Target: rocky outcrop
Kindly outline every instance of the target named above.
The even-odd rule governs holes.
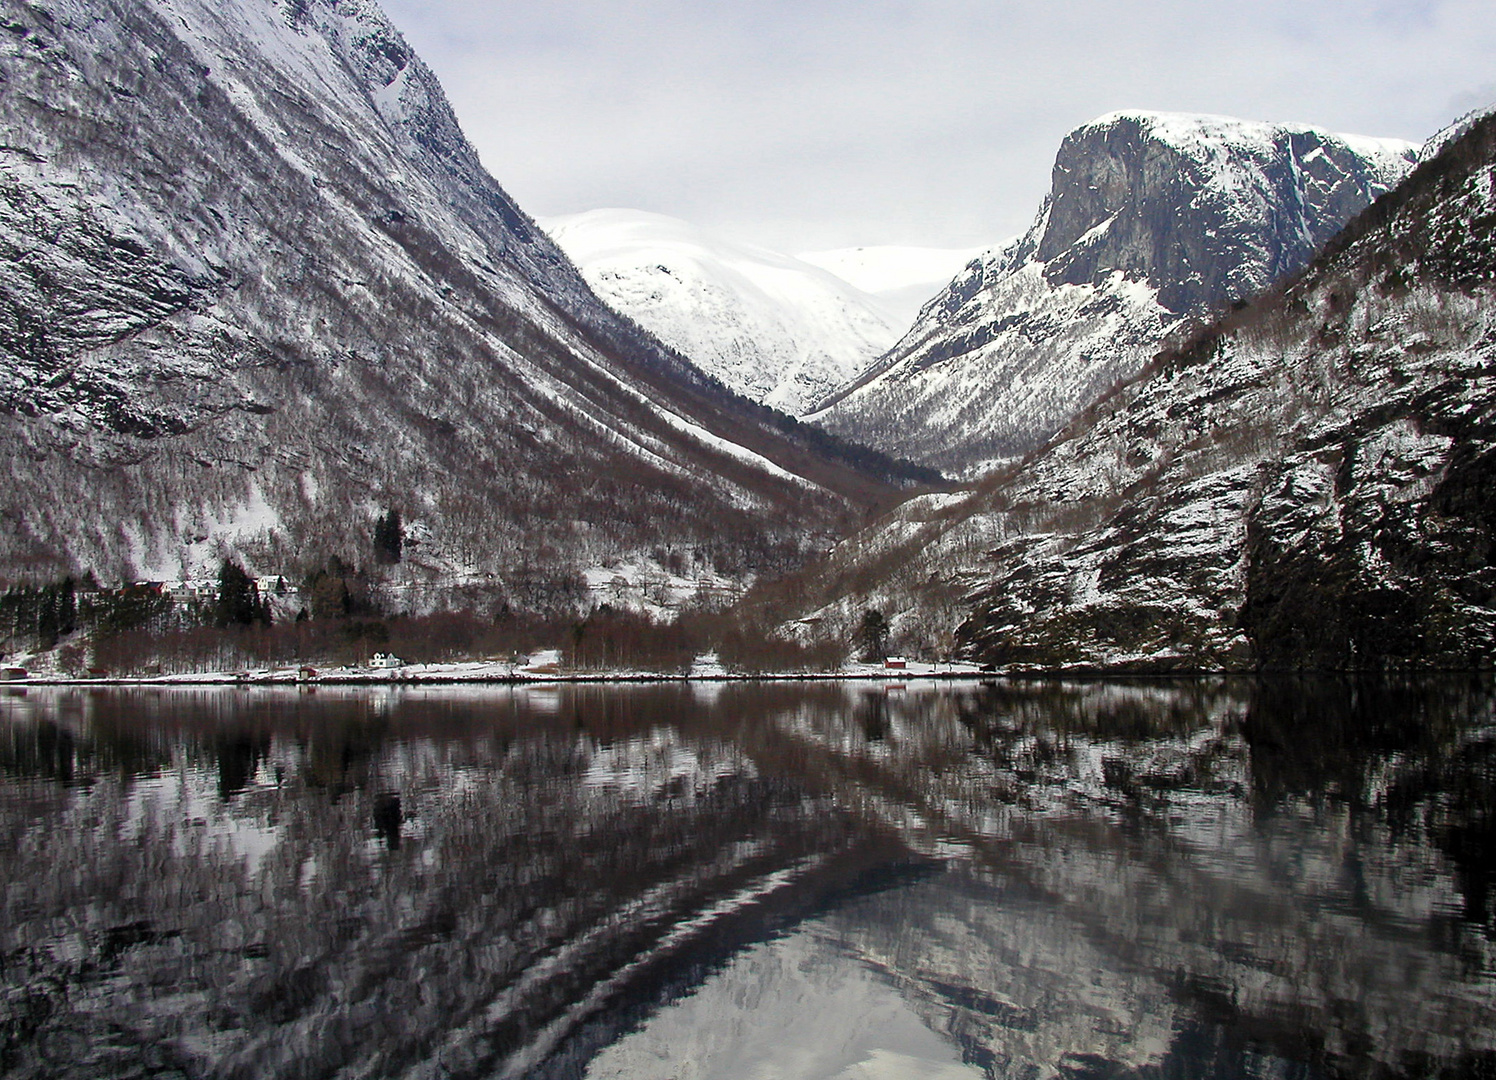
[[[1157,372],[1120,392],[1008,493],[1066,503],[1094,518],[1082,529],[1015,535],[993,554],[1002,570],[977,592],[965,635],[975,653],[999,662],[1292,667],[1487,666],[1496,661],[1496,566],[1491,509],[1474,494],[1491,484],[1496,354],[1488,316],[1495,265],[1491,257],[1496,124],[1486,124],[1423,167],[1406,188],[1354,224],[1299,284],[1257,302],[1160,362]]]
[[[1045,448],[965,494],[916,499],[841,547],[786,610],[849,626],[864,605],[895,613],[895,647],[955,652],[1002,667],[1167,671],[1278,668],[1490,667],[1496,660],[1496,524],[1488,500],[1496,441],[1496,336],[1490,319],[1496,279],[1496,119],[1474,125],[1340,232],[1297,281],[1246,304],[1090,407]]]
[[[1028,234],[973,261],[923,312],[909,334],[854,382],[821,402],[812,418],[832,430],[949,470],[974,472],[1033,450],[1104,389],[1137,373],[1181,322],[1205,317],[1298,270],[1348,219],[1397,182],[1413,164],[1413,145],[1331,134],[1314,128],[1251,123],[1218,117],[1116,112],[1068,134],[1055,160],[1052,190]]]

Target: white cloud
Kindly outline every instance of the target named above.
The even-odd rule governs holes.
[[[1496,35],[1488,0],[1202,4],[1195,0],[1137,3],[1061,0],[1039,5],[971,0],[687,3],[682,0],[561,0],[481,5],[455,0],[385,0],[392,16],[442,79],[468,132],[493,173],[531,213],[551,215],[617,205],[662,212],[780,250],[888,243],[966,245],[992,241],[1023,228],[1047,186],[1053,154],[1066,130],[1111,109],[1135,107],[1223,113],[1265,120],[1303,121],[1361,134],[1421,139],[1453,117],[1452,102],[1478,99],[1489,90]]]

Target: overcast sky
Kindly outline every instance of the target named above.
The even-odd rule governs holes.
[[[489,170],[531,214],[543,217],[614,205],[669,214],[742,240],[789,252],[866,244],[969,246],[993,243],[1026,227],[1046,189],[1055,151],[1066,130],[1120,107],[1218,113],[1254,119],[1311,123],[1337,131],[1421,140],[1459,114],[1496,99],[1496,0],[1291,0],[1264,2],[1070,0],[860,0],[382,0],[393,20],[439,76]]]

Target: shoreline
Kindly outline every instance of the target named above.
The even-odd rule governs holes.
[[[1490,668],[1428,668],[1385,670],[1334,670],[1300,669],[1277,671],[1186,669],[1159,670],[1076,668],[1031,668],[984,670],[970,663],[918,664],[902,670],[869,666],[835,671],[811,671],[744,673],[713,670],[671,673],[623,670],[588,672],[534,671],[502,664],[474,662],[442,665],[410,665],[389,671],[358,669],[333,669],[303,678],[297,669],[263,669],[246,672],[202,672],[131,676],[72,676],[32,673],[23,678],[0,679],[0,691],[30,687],[67,688],[204,687],[236,688],[337,687],[530,686],[573,684],[804,682],[875,682],[898,688],[901,684],[991,680],[1024,681],[1064,680],[1156,683],[1284,677],[1394,678],[1465,675],[1492,676]]]
[[[536,671],[499,663],[470,662],[453,664],[409,665],[389,670],[336,668],[303,677],[298,668],[280,668],[238,672],[203,672],[131,676],[76,676],[30,673],[24,678],[0,681],[0,689],[34,687],[112,688],[119,687],[169,687],[173,686],[262,687],[489,685],[534,685],[572,683],[655,683],[664,682],[709,683],[781,681],[874,681],[888,683],[947,681],[998,677],[1000,673],[982,670],[976,665],[960,663],[922,664],[899,670],[869,666],[838,671],[739,673],[719,669],[676,673],[619,670],[591,672]]]

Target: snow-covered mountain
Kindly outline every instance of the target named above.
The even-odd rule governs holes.
[[[974,472],[1033,450],[1104,389],[1137,373],[1180,323],[1203,318],[1299,269],[1344,222],[1404,176],[1417,154],[1414,144],[1336,135],[1311,127],[1255,123],[1213,116],[1125,112],[1109,114],[1068,134],[1056,157],[1051,191],[1027,234],[973,260],[923,312],[905,338],[857,379],[820,403],[812,419],[833,431],[943,469]]]
[[[9,469],[0,497],[0,573],[95,570],[102,579],[190,576],[232,552],[260,571],[290,570],[336,553],[357,563],[368,558],[371,520],[396,505],[421,545],[406,554],[437,576],[465,575],[523,601],[563,594],[578,570],[609,556],[683,548],[739,575],[789,558],[854,503],[888,489],[825,454],[791,427],[728,391],[599,302],[567,258],[483,170],[433,76],[371,0],[0,0],[0,253],[0,439]]]
[[[1496,116],[1475,122],[1338,234],[1298,279],[1255,299],[1150,363],[1146,372],[1093,404],[1029,460],[988,476],[970,494],[918,497],[846,544],[799,589],[802,615],[849,629],[869,605],[895,614],[895,647],[957,651],[998,665],[1120,669],[1490,667],[1496,660],[1496,502],[1496,323]]]
[[[878,299],[821,268],[783,254],[727,240],[675,218],[636,210],[601,209],[540,222],[577,266],[598,296],[740,394],[792,414],[802,413],[814,401],[851,378],[892,345],[904,328]]]
[[[923,306],[936,296],[964,266],[983,252],[985,248],[942,248],[878,245],[798,253],[797,258],[829,271],[860,289],[877,297],[895,317],[902,333],[912,325]]]

